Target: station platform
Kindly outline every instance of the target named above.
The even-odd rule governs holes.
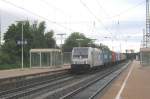
[[[49,68],[51,67],[43,68],[31,68],[17,69],[4,70],[0,70],[0,79],[3,79],[16,77],[25,76],[37,74],[51,72],[60,71],[61,70],[70,69],[70,65],[66,65],[58,67],[53,67]]]
[[[121,74],[121,75],[114,80],[111,85],[107,88],[106,89],[104,92],[105,93],[97,98],[102,99],[149,99],[150,97],[150,66],[141,66],[139,61],[134,60],[130,66],[122,73]]]

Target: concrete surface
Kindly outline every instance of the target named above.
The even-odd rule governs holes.
[[[64,69],[68,69],[71,67],[67,65],[68,66],[65,66],[57,68],[24,68],[23,70],[21,69],[16,69],[4,70],[0,70],[0,79],[12,77],[20,76],[32,74],[41,73],[52,71],[55,71]]]
[[[139,61],[136,61],[134,60],[130,67],[123,72],[112,84],[109,89],[107,89],[103,95],[104,96],[99,97],[99,99],[150,99],[150,67],[145,67],[141,66]]]

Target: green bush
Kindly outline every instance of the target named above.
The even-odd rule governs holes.
[[[15,64],[0,64],[0,70],[10,69],[14,69],[21,68],[21,65]],[[24,64],[24,68],[29,68],[29,65]]]

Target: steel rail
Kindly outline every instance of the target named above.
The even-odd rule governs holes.
[[[94,80],[89,82],[83,86],[79,87],[79,88],[71,92],[60,98],[61,99],[74,99],[76,98],[71,98],[76,95],[78,95],[76,94],[83,92],[81,91],[85,90],[92,85],[98,82],[99,81],[103,80],[108,76],[115,72],[116,71],[118,70],[118,72],[120,70],[120,71],[117,75],[113,76],[115,77],[113,78],[106,83],[108,84],[104,83],[106,84],[102,87],[95,93],[91,96],[90,95],[89,99],[93,99],[93,97],[94,97],[105,87],[116,77],[120,74],[122,70],[121,71],[122,67],[121,69],[117,70],[119,69],[118,68],[114,68],[116,69],[106,72],[105,73],[105,74],[100,77],[98,77],[98,78]],[[125,69],[124,67],[123,69]]]
[[[57,76],[69,73],[69,71],[57,71],[52,73],[50,72],[48,73],[47,71],[44,75],[44,73],[40,74],[41,73],[36,74],[36,76],[33,75],[31,76],[32,75],[28,76],[24,77],[26,78],[22,77],[24,78],[19,78],[18,80],[17,76],[15,80],[15,78],[12,78],[14,79],[10,78],[11,80],[6,81],[8,82],[5,81],[1,84],[0,82],[0,90],[1,88],[0,92],[1,94],[1,92],[16,88],[21,86],[21,88],[24,84],[25,85],[32,83],[37,82],[40,80],[42,80],[46,78],[49,79],[54,78],[54,76]],[[6,80],[5,78],[4,80]]]

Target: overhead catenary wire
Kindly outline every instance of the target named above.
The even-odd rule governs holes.
[[[136,4],[136,5],[126,9],[127,10],[122,11],[119,13],[115,15],[111,16],[108,18],[106,19],[110,19],[114,18],[119,17],[128,12],[131,11],[139,6],[140,6],[145,3],[145,0],[144,0],[140,2]]]
[[[64,16],[68,16],[71,17],[71,15],[67,14],[66,12],[61,9],[55,6],[56,6],[46,0],[40,0],[43,3],[49,7],[50,7],[60,12],[60,13],[62,13]],[[75,21],[73,22],[74,21],[67,23],[63,21],[60,22],[58,21],[56,23],[58,23],[58,24],[86,24],[89,23],[89,21]],[[65,14],[65,15],[64,14]]]
[[[97,3],[99,7],[99,9],[103,9],[104,14],[109,17],[111,16],[108,14],[108,13],[103,7],[100,3],[99,0],[96,0]]]
[[[64,23],[58,22],[50,20],[42,16],[41,16],[38,14],[29,10],[27,11],[28,10],[22,7],[20,5],[18,8],[18,6],[19,5],[17,5],[13,3],[11,5],[13,4],[14,7],[14,4],[16,8],[16,5],[18,9],[20,6],[21,7],[20,9],[21,9],[31,14],[39,17],[46,20],[51,23],[59,25],[59,26],[64,28],[68,30],[75,31],[73,29],[66,27],[63,25],[60,24],[66,24]],[[93,17],[94,15],[96,19],[99,20],[100,23],[103,24],[104,27],[106,31],[108,31],[110,34],[110,30],[109,32],[108,29],[104,24],[101,19],[96,16],[92,11],[93,10],[88,9],[94,14]],[[137,6],[132,7],[131,10],[134,8],[140,5],[141,3],[142,5],[143,0],[142,2],[137,4]],[[122,14],[126,13],[126,11],[130,11],[130,10],[126,10],[121,13]],[[8,0],[3,0],[1,1],[5,1],[10,2]],[[9,4],[10,4],[10,3],[9,2]],[[87,5],[87,7],[88,7],[88,6]],[[80,22],[79,21],[79,23],[80,23]]]
[[[61,9],[55,6],[53,6],[55,5],[51,3],[46,0],[40,0],[40,1],[49,7],[51,7],[63,14],[64,16],[68,17],[68,15],[70,19],[71,15],[67,13],[64,13],[66,12]],[[57,21],[58,24],[69,24],[67,25],[72,24],[87,24],[85,25],[90,24],[89,21],[77,21],[73,22],[75,21],[63,22],[59,22]]]
[[[53,24],[59,25],[58,26],[71,31],[75,31],[73,29],[69,28],[57,23],[57,22],[51,20],[47,18],[45,18],[45,17],[31,11],[22,7],[15,4],[6,0],[0,0],[2,1],[13,6],[22,10],[33,15],[48,21],[49,22]]]
[[[46,0],[40,0],[40,1],[49,7],[50,7],[60,12],[61,13],[63,14],[61,15],[70,16],[69,14],[65,13],[65,11],[64,11],[61,9],[60,9],[52,4],[53,3],[50,3]]]
[[[145,0],[144,0],[140,2],[139,2],[133,6],[128,8],[124,10],[119,13],[112,16],[108,14],[108,13],[103,7],[100,3],[99,0],[96,0],[97,3],[101,9],[103,9],[104,14],[109,17],[105,18],[109,20],[110,18],[111,20],[115,18],[119,17],[125,14],[126,13],[127,13],[140,6],[143,4],[145,4]]]
[[[112,35],[112,34],[104,24],[101,19],[96,16],[85,3],[81,0],[80,1],[80,2],[87,10],[92,16],[94,16],[97,21],[104,27],[105,31],[106,31],[110,34]]]

